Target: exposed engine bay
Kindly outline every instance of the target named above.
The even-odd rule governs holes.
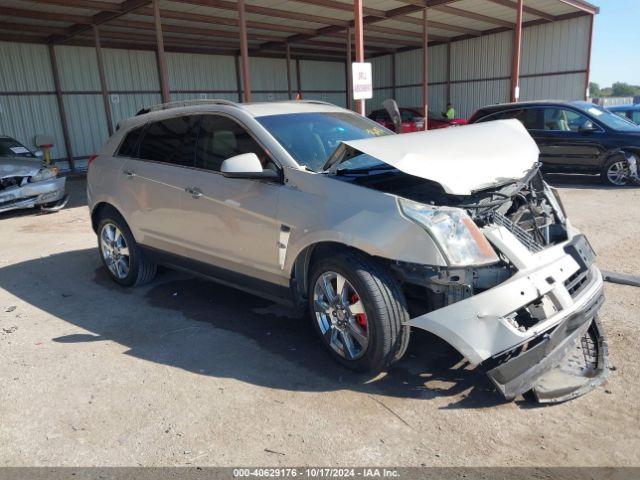
[[[546,186],[537,165],[520,181],[506,183],[496,187],[475,192],[471,195],[450,195],[437,183],[410,175],[392,168],[367,173],[343,171],[337,178],[429,205],[462,208],[479,228],[491,225],[503,226],[512,233],[533,253],[567,240],[565,217],[559,198]],[[429,301],[425,308],[436,309],[464,299],[500,284],[512,276],[516,269],[503,256],[497,264],[479,267],[447,268],[404,264],[397,261],[392,267],[410,290],[416,286],[426,287]],[[416,297],[424,299],[424,291],[418,291]]]

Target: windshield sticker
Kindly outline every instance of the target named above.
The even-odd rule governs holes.
[[[372,135],[373,136],[381,136],[386,134],[386,132],[384,130],[377,127],[372,127],[374,128],[369,128],[366,130],[368,134]]]
[[[15,147],[10,147],[10,150],[15,154],[20,154],[29,153],[29,150],[26,148],[22,146],[17,146]]]
[[[604,113],[603,111],[599,109],[594,107],[590,107],[588,110],[588,112],[595,116],[600,116]]]

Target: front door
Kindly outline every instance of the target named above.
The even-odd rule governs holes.
[[[282,184],[269,181],[227,178],[220,173],[221,164],[226,158],[245,153],[256,153],[266,168],[278,168],[243,126],[227,116],[210,114],[202,117],[196,155],[196,168],[188,170],[185,175],[182,196],[182,211],[185,228],[183,235],[186,252],[189,258],[213,267],[212,274],[223,279],[227,278],[235,284],[247,282],[252,284],[255,279],[277,284],[282,277],[279,266],[277,242],[281,227],[277,219],[278,198]],[[245,285],[250,289],[261,289],[262,285]]]

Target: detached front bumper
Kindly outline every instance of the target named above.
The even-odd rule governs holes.
[[[536,345],[518,354],[514,352],[507,354],[498,361],[499,365],[488,371],[489,377],[506,399],[511,400],[524,393],[531,390],[540,403],[558,403],[566,401],[586,393],[602,383],[608,374],[608,354],[606,341],[597,318],[597,312],[604,300],[604,295],[600,294],[581,311],[571,316],[553,330],[543,335]]]
[[[486,291],[410,320],[407,325],[427,330],[448,342],[472,363],[487,371],[493,382],[508,400],[533,389],[538,400],[548,402],[563,401],[583,393],[602,382],[606,373],[606,344],[596,319],[598,311],[604,300],[602,275],[593,263],[594,255],[584,236],[577,235],[563,244],[551,247],[537,253],[530,252],[506,229],[497,226],[484,229],[485,236],[517,267],[518,272],[506,281]],[[536,311],[537,318],[521,321],[532,309]]]
[[[68,198],[65,194],[66,181],[66,177],[56,177],[44,181],[33,183],[29,183],[22,187],[0,192],[0,213],[13,210],[31,208],[41,205],[54,205],[48,211],[54,211],[63,207]]]

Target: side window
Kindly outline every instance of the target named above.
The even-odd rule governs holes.
[[[571,110],[559,108],[544,108],[544,130],[553,131],[560,131],[575,132],[579,131],[581,127],[590,121],[588,118],[578,113]]]
[[[144,128],[144,125],[129,132],[125,137],[120,146],[118,151],[117,156],[122,156],[127,157],[136,158],[138,153],[138,146],[140,138]]]
[[[533,109],[521,109],[509,110],[497,113],[484,118],[482,121],[490,121],[504,119],[517,119],[524,125],[527,130],[535,130],[541,128],[539,120],[539,109],[531,108]]]
[[[640,111],[632,111],[631,114],[631,119],[634,123],[639,124],[640,124]]]
[[[226,117],[214,115],[204,115],[202,120],[200,133],[198,139],[196,157],[196,167],[215,171],[219,171],[224,160],[237,155],[248,153],[255,153],[261,161],[263,168],[276,168],[275,164],[271,161],[265,151],[249,134],[244,128],[236,122]]]
[[[142,139],[139,150],[139,158],[184,166],[194,166],[195,154],[195,147],[198,131],[199,116],[181,116],[160,121],[149,124]]]

